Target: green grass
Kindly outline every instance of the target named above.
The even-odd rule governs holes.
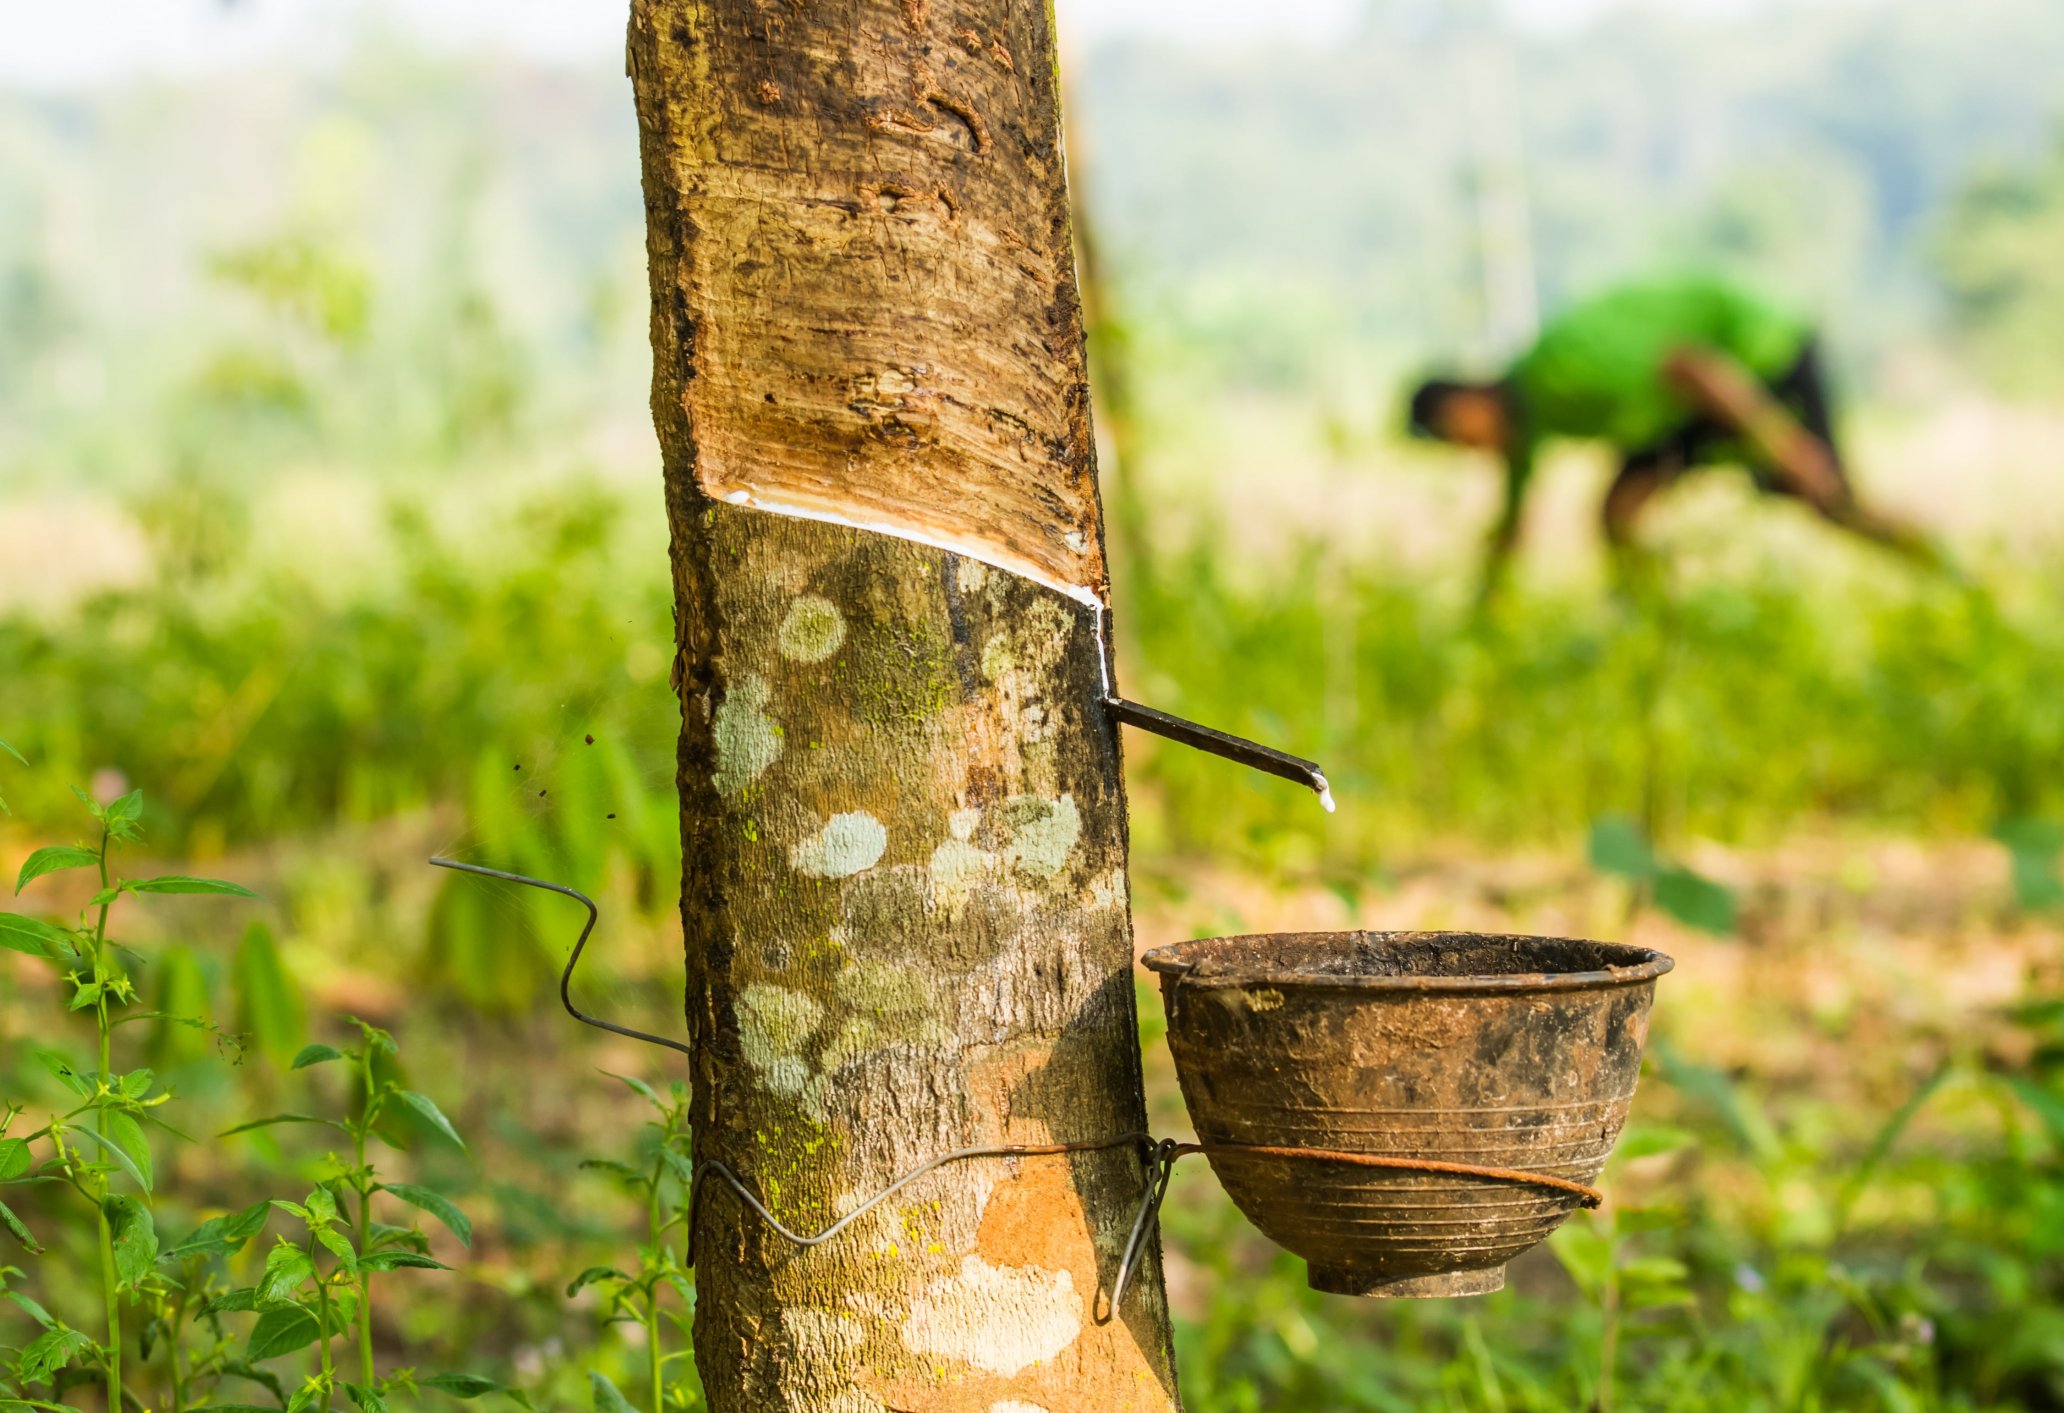
[[[1842,583],[1800,573],[1683,584],[1661,611],[1569,590],[1518,596],[1479,622],[1457,600],[1316,546],[1253,584],[1225,573],[1220,552],[1203,545],[1134,575],[1126,620],[1141,668],[1128,688],[1161,707],[1321,759],[1344,805],[1338,820],[1320,820],[1301,797],[1189,753],[1155,747],[1141,768],[1171,848],[1202,854],[1240,848],[1294,851],[1351,869],[1425,839],[1466,838],[1490,847],[1572,843],[1602,813],[1641,811],[1654,764],[1663,821],[1675,831],[1761,845],[1829,820],[1849,829],[1931,835],[1982,834],[2000,820],[2064,808],[2064,650],[2064,582],[2051,577],[2011,612],[1987,593],[1887,572]]]

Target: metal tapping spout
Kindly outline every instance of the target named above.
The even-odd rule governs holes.
[[[1114,720],[1140,728],[1191,747],[1306,786],[1315,793],[1328,814],[1337,809],[1327,778],[1317,763],[1108,694],[1105,705]]]

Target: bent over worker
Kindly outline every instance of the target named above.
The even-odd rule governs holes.
[[[1619,452],[1621,466],[1602,504],[1603,532],[1623,568],[1633,547],[1636,521],[1658,492],[1699,468],[1736,462],[1748,468],[1760,492],[1799,499],[1828,521],[1925,564],[1939,565],[1938,553],[1916,530],[1860,504],[1835,441],[1818,343],[1807,321],[1718,277],[1687,275],[1627,284],[1571,307],[1547,323],[1533,346],[1497,382],[1428,381],[1411,397],[1410,420],[1414,434],[1502,454],[1506,475],[1504,503],[1490,539],[1483,590],[1486,600],[1499,590],[1518,539],[1524,502],[1542,443],[1555,438],[1602,440]]]

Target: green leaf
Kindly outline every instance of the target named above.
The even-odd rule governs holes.
[[[437,1389],[460,1399],[470,1399],[490,1393],[502,1391],[503,1386],[493,1380],[477,1375],[454,1373],[444,1373],[417,1379],[418,1387]]]
[[[159,955],[154,999],[156,1010],[126,1013],[120,1023],[156,1021],[147,1043],[147,1052],[155,1062],[169,1066],[191,1063],[211,1054],[208,1035],[214,1028],[202,1017],[214,1011],[208,968],[204,967],[197,949],[181,944],[164,948]]]
[[[370,1223],[369,1236],[374,1246],[394,1245],[418,1252],[428,1252],[430,1242],[420,1229],[414,1226],[398,1226],[376,1219]]]
[[[470,1249],[472,1232],[471,1222],[458,1207],[443,1195],[425,1187],[408,1184],[383,1184],[381,1189],[401,1200],[435,1217],[444,1225],[466,1246]]]
[[[185,1011],[175,1010],[153,1010],[138,1012],[129,1012],[118,1018],[111,1019],[110,1029],[129,1024],[154,1021],[163,1022],[193,1030],[208,1031],[215,1029],[206,1020]],[[189,949],[175,947],[172,952],[187,953]]]
[[[139,825],[142,811],[143,793],[140,787],[107,805],[98,815],[106,824],[111,835],[118,839],[132,841],[141,837]]]
[[[656,1106],[661,1106],[661,1099],[648,1083],[638,1078],[613,1072],[603,1071],[624,1084]]]
[[[314,1222],[323,1223],[336,1221],[338,1214],[338,1205],[335,1197],[327,1188],[319,1187],[310,1193],[304,1202],[307,1216]]]
[[[388,1413],[388,1406],[385,1400],[375,1389],[352,1382],[346,1381],[343,1386],[355,1404],[367,1413]]]
[[[89,1128],[77,1127],[66,1130],[68,1137],[75,1139],[85,1139],[93,1143],[113,1161],[114,1165],[126,1173],[145,1191],[149,1191],[149,1183],[130,1157],[118,1144]]]
[[[578,1165],[579,1170],[594,1171],[607,1173],[629,1184],[642,1184],[645,1180],[645,1174],[620,1161],[611,1159],[584,1159]]]
[[[2042,1122],[2056,1143],[2064,1146],[2064,1100],[2037,1082],[2025,1076],[2005,1076],[2005,1083],[2013,1092]]]
[[[1625,1132],[1612,1156],[1616,1161],[1628,1162],[1677,1151],[1697,1143],[1696,1136],[1683,1129],[1657,1125],[1631,1127]]]
[[[1,1294],[36,1321],[39,1326],[45,1329],[55,1328],[56,1321],[42,1305],[31,1297],[20,1292],[6,1291]]]
[[[1838,1228],[1846,1226],[1849,1213],[1912,1120],[1954,1072],[1951,1063],[1946,1061],[1930,1073],[1894,1114],[1881,1125],[1862,1159],[1857,1163],[1843,1183],[1837,1198]]]
[[[413,1251],[392,1249],[386,1249],[368,1254],[359,1258],[360,1269],[378,1272],[389,1272],[399,1269],[424,1269],[447,1270],[452,1268],[432,1258]]]
[[[97,868],[100,862],[99,854],[95,851],[73,846],[53,846],[35,850],[24,863],[18,875],[16,890],[17,894],[36,879],[53,872],[81,868]]]
[[[660,1156],[665,1167],[684,1188],[692,1188],[695,1180],[693,1165],[688,1158],[671,1146],[660,1149]]]
[[[2025,912],[2037,912],[2064,907],[2064,880],[2060,880],[2050,859],[2015,852],[2011,857],[2011,873],[2017,904]]]
[[[1717,1115],[1735,1139],[1752,1152],[1760,1163],[1774,1164],[1783,1154],[1783,1142],[1765,1111],[1723,1070],[1686,1059],[1666,1037],[1655,1037],[1651,1051],[1657,1071],[1665,1081],[1680,1091],[1685,1097],[1708,1107]]]
[[[21,753],[4,739],[0,739],[0,751],[2,751],[26,767],[29,763]]]
[[[441,1373],[417,1379],[418,1387],[437,1390],[455,1398],[468,1400],[490,1394],[501,1394],[527,1408],[532,1406],[526,1395],[520,1391],[479,1375],[459,1373]]]
[[[113,1252],[120,1288],[130,1292],[153,1271],[159,1252],[159,1242],[150,1212],[136,1197],[121,1195],[107,1198],[102,1207],[112,1233]]]
[[[162,1260],[182,1260],[199,1257],[231,1254],[262,1231],[270,1214],[270,1203],[260,1202],[237,1213],[220,1216],[205,1221],[188,1236],[163,1253]]]
[[[154,1175],[152,1156],[148,1141],[139,1122],[130,1113],[113,1110],[103,1110],[102,1115],[108,1140],[117,1145],[129,1161],[129,1169],[146,1192],[151,1192]]]
[[[2025,817],[2004,821],[1994,828],[1993,837],[2008,849],[2017,904],[2022,910],[2032,912],[2064,906],[2064,880],[2060,880],[2056,868],[2057,857],[2064,849],[2064,824],[2039,818]]]
[[[1684,1263],[1674,1258],[1658,1256],[1643,1256],[1627,1260],[1620,1266],[1620,1275],[1623,1281],[1657,1285],[1681,1284],[1689,1278],[1689,1270]]]
[[[589,1377],[593,1398],[595,1413],[636,1413],[635,1409],[607,1376],[599,1372],[590,1370]]]
[[[40,1253],[43,1249],[17,1215],[4,1203],[0,1203],[0,1228],[4,1228],[30,1253]]]
[[[76,960],[78,953],[67,933],[41,920],[11,913],[0,913],[0,947],[28,955],[61,961]]]
[[[349,1239],[333,1228],[321,1228],[314,1232],[314,1238],[330,1251],[347,1273],[356,1276],[359,1266],[357,1254]]]
[[[223,1131],[219,1136],[225,1137],[283,1124],[309,1124],[327,1126],[349,1134],[350,1128],[339,1121],[319,1116],[296,1114],[280,1114],[242,1124]]]
[[[233,1377],[257,1384],[267,1389],[277,1401],[273,1408],[263,1410],[263,1413],[278,1413],[278,1406],[285,1403],[287,1395],[280,1378],[274,1373],[243,1360],[229,1360],[220,1365],[222,1374],[226,1377]]]
[[[317,1043],[305,1046],[294,1058],[290,1067],[294,1071],[345,1058],[342,1052],[334,1047],[324,1044]]]
[[[424,1120],[434,1129],[463,1151],[467,1147],[449,1121],[434,1102],[426,1096],[412,1090],[398,1089],[393,1092],[397,1098]]]
[[[255,1287],[244,1287],[231,1290],[211,1299],[204,1308],[204,1313],[242,1313],[253,1312],[258,1309],[257,1299],[258,1293]]]
[[[320,1327],[316,1318],[298,1305],[264,1311],[252,1329],[247,1342],[245,1358],[252,1363],[260,1363],[303,1348],[315,1342],[320,1336]]]
[[[1606,815],[1594,820],[1590,830],[1588,852],[1591,865],[1599,871],[1640,881],[1652,877],[1659,866],[1641,824],[1623,815]]]
[[[606,1280],[614,1280],[629,1283],[631,1279],[627,1274],[614,1268],[602,1266],[594,1266],[583,1270],[567,1285],[565,1293],[568,1298],[575,1296],[580,1291],[590,1285]]]
[[[2064,823],[2038,817],[2025,816],[2002,821],[1993,828],[1993,837],[2011,851],[2051,858],[2064,851]]]
[[[0,1139],[0,1182],[7,1182],[19,1177],[32,1166],[33,1160],[27,1141],[21,1138]]]
[[[306,1251],[297,1246],[281,1242],[268,1252],[264,1270],[257,1288],[257,1298],[260,1308],[290,1303],[302,1285],[315,1277],[315,1269]]]
[[[1566,1224],[1551,1234],[1547,1244],[1573,1282],[1590,1297],[1595,1298],[1611,1278],[1613,1255],[1612,1242],[1601,1233],[1593,1222],[1581,1218]]]
[[[75,1094],[81,1097],[89,1097],[95,1092],[96,1084],[80,1071],[70,1058],[58,1051],[45,1049],[37,1051],[37,1059],[44,1069],[56,1078]]]
[[[22,1351],[20,1358],[20,1375],[26,1381],[33,1382],[45,1380],[58,1371],[69,1366],[82,1355],[94,1349],[94,1341],[82,1332],[68,1329],[52,1329],[47,1331]]]
[[[276,1063],[285,1064],[300,1051],[306,1040],[305,1013],[300,995],[281,958],[272,934],[262,923],[255,922],[247,929],[231,964],[238,1029],[251,1035],[260,1052]]]
[[[1719,935],[1732,935],[1737,929],[1736,900],[1731,889],[1681,867],[1671,866],[1661,869],[1655,876],[1655,903],[1664,912],[1686,925]]]
[[[242,885],[227,881],[180,876],[164,876],[125,884],[126,890],[134,893],[157,894],[198,894],[231,896],[256,899],[259,895]]]

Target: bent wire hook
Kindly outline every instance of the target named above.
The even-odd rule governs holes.
[[[441,857],[433,857],[427,862],[435,866],[526,886],[559,894],[576,900],[586,908],[588,916],[562,974],[560,985],[560,996],[565,1010],[575,1019],[589,1026],[692,1056],[691,1046],[675,1040],[617,1024],[582,1011],[574,1003],[571,994],[572,977],[599,918],[597,905],[586,895],[570,887],[511,872]]]
[[[726,1163],[707,1157],[696,1160],[690,1178],[688,1266],[696,1266],[700,1205],[707,1175],[715,1174],[779,1237],[800,1249],[827,1244],[889,1198],[940,1167],[975,1158],[1014,1158],[1068,1155],[1136,1146],[1150,1159],[1146,1200],[1135,1220],[1109,1304],[1096,1315],[1100,1325],[1114,1317],[1137,1262],[1147,1224],[1167,1189],[1169,1143],[1156,1144],[1145,1132],[1133,1132],[1107,1139],[1055,1144],[1016,1144],[969,1147],[942,1154],[904,1173],[821,1231],[810,1235],[786,1226]],[[563,1006],[572,1017],[586,1025],[693,1056],[692,1047],[674,1040],[628,1027],[582,1012],[570,997],[573,974],[599,918],[598,906],[586,895],[573,888],[524,875],[441,857],[428,860],[434,866],[553,892],[580,902],[589,914],[561,976],[560,994]]]

